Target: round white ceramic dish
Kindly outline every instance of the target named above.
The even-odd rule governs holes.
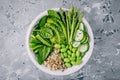
[[[38,64],[38,63],[34,54],[31,50],[29,45],[29,41],[31,33],[31,32],[34,27],[44,15],[47,15],[47,10],[43,12],[38,15],[31,23],[28,30],[26,38],[26,44],[28,53],[28,57],[29,56],[31,60],[37,68],[44,72],[49,74],[58,76],[67,75],[75,72],[82,68],[87,62],[91,56],[94,46],[94,39],[92,30],[89,24],[85,18],[83,18],[83,21],[85,25],[90,38],[89,45],[90,43],[90,45],[89,49],[85,55],[82,60],[82,64],[75,66],[74,66],[70,68],[65,69],[63,72],[59,70],[55,71],[52,71],[43,65]],[[52,10],[59,11],[59,8],[52,8]],[[69,9],[61,8],[64,10],[68,10]]]

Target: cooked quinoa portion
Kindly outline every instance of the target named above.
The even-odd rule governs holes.
[[[51,70],[62,70],[62,71],[66,68],[64,63],[60,55],[59,50],[55,49],[54,50],[51,54],[44,62],[45,66],[49,68]]]

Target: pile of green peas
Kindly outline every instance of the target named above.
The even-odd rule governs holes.
[[[61,56],[65,64],[65,66],[69,68],[73,66],[74,65],[78,65],[82,63],[82,59],[80,51],[76,48],[72,47],[72,45],[65,45],[61,44],[63,45],[55,44],[54,47],[58,49],[59,49]]]

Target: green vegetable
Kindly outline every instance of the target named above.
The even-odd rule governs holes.
[[[62,52],[66,52],[66,48],[62,48],[61,51]]]
[[[65,66],[69,68],[72,66],[71,63],[67,63],[69,62],[65,63]]]
[[[39,22],[39,26],[42,27],[44,26],[47,20],[47,16],[43,16],[40,20]]]
[[[56,11],[52,10],[48,10],[48,15],[51,16],[55,17],[59,19],[60,19],[60,17]]]
[[[76,62],[75,61],[71,61],[72,66],[73,65],[76,65]]]
[[[69,58],[64,58],[64,62],[69,62],[70,61]]]
[[[39,41],[48,46],[50,46],[52,45],[45,40],[39,35],[36,35],[36,37]]]
[[[54,47],[58,49],[60,48],[60,45],[59,44],[55,44]]]
[[[39,53],[38,60],[39,64],[42,64],[46,58],[47,58],[50,53],[52,49],[51,47],[44,46],[44,47],[39,49]]]
[[[41,28],[39,32],[39,35],[40,33],[41,37],[46,38],[52,38],[53,37],[53,33],[51,29],[49,28],[44,27],[46,28]]]
[[[64,52],[64,57],[67,57],[68,56],[66,52]]]
[[[60,33],[55,29],[54,25],[50,24],[51,23],[46,23],[46,27],[47,26],[53,30],[53,32],[54,30],[56,34],[58,39],[59,45],[60,43]]]
[[[76,65],[78,65],[82,63],[82,61],[78,59],[76,62]]]

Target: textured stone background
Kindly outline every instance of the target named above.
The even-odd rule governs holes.
[[[0,0],[0,80],[120,80],[120,0]],[[25,42],[26,36],[25,36],[27,31],[29,27],[28,27],[32,20],[40,13],[45,10],[50,8],[61,7],[70,8],[71,6],[72,5],[73,5],[80,9],[85,11],[85,16],[88,21],[90,24],[93,30],[95,42],[94,50],[92,56],[86,65],[79,71],[73,74],[67,76],[57,77],[49,75],[38,70],[33,64],[30,60],[27,54]]]

